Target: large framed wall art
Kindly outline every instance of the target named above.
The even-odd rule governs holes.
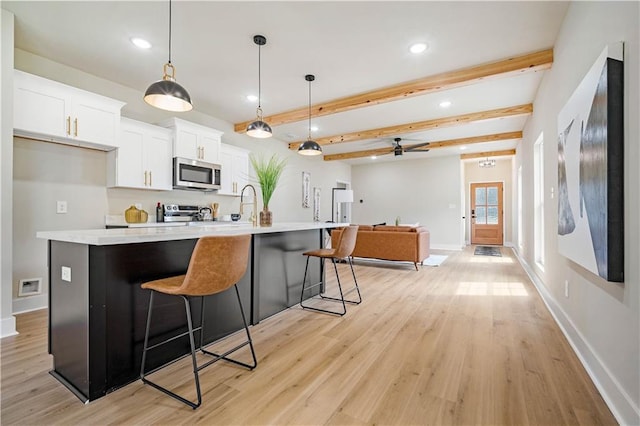
[[[624,282],[624,248],[623,151],[623,44],[619,43],[605,48],[560,112],[558,118],[558,246],[559,253],[610,282]]]

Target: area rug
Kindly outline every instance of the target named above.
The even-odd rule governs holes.
[[[501,257],[501,252],[499,247],[481,246],[476,246],[474,251],[474,255],[490,256],[494,256]]]
[[[428,258],[423,261],[423,265],[426,266],[432,266],[436,267],[441,265],[447,258],[447,256],[445,255],[439,255],[431,254]]]
[[[379,266],[389,267],[394,268],[396,267],[403,268],[409,267],[414,270],[414,263],[405,261],[392,261],[379,259],[369,258],[364,258],[356,257],[353,261],[363,265],[369,264]],[[424,260],[422,265],[418,262],[418,266],[430,266],[435,267],[439,266],[447,259],[447,255],[437,255],[431,254],[428,258]]]

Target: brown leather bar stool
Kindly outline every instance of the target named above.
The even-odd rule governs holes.
[[[237,236],[217,236],[203,237],[199,239],[192,253],[187,272],[183,275],[142,283],[142,289],[151,289],[144,343],[140,377],[143,382],[186,404],[195,409],[201,405],[202,399],[198,372],[204,368],[221,359],[252,369],[257,366],[256,357],[239,293],[237,283],[245,274],[248,262],[250,239],[250,235],[239,235]],[[197,395],[197,403],[192,402],[161,386],[147,379],[146,376],[164,367],[162,366],[145,373],[145,362],[148,351],[185,335],[189,335],[194,376]],[[222,354],[211,353],[203,348],[204,306],[206,296],[223,292],[232,286],[235,288],[246,333],[247,340]],[[188,331],[151,346],[148,345],[150,326],[155,292],[182,297],[185,303]],[[189,297],[202,297],[201,326],[193,329]],[[254,364],[247,364],[227,357],[232,353],[249,344]],[[197,366],[194,339],[194,331],[200,331],[199,351],[214,357],[201,366]]]
[[[354,272],[351,255],[355,247],[358,226],[349,226],[344,229],[338,242],[335,248],[326,249],[324,248],[303,253],[307,258],[300,301],[300,306],[305,309],[343,316],[346,312],[346,307],[345,303],[360,304],[362,300],[356,277]],[[309,262],[310,257],[319,257],[323,263],[325,259],[331,259],[335,270],[337,282],[340,298],[326,296],[321,292],[326,291],[326,280],[322,279],[320,283],[306,287],[306,280]],[[347,259],[350,266],[358,297],[358,300],[345,300],[336,264],[338,259]],[[303,304],[304,292],[317,286],[321,286],[320,298],[324,299],[341,302],[342,306],[342,311],[336,311],[323,309],[306,305]],[[324,276],[324,267],[323,269],[323,278]]]

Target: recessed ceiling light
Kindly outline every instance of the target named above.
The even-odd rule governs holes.
[[[442,108],[446,108],[450,107],[452,103],[451,102],[451,101],[446,100],[448,101],[444,101],[440,102],[439,106]]]
[[[259,98],[255,95],[247,95],[246,97],[248,101],[253,102],[257,101],[258,99]]]
[[[371,156],[372,161],[373,160],[377,159],[377,156],[373,155],[374,156]]]
[[[151,43],[146,40],[136,37],[134,37],[129,40],[137,47],[143,49],[148,49],[152,47]]]
[[[466,146],[462,146],[461,145],[460,150],[465,150],[468,148]]]
[[[313,132],[317,132],[318,131],[318,127],[317,126],[313,126],[309,129]]]
[[[413,44],[409,47],[409,51],[414,54],[418,54],[424,52],[428,47],[427,43],[421,43],[423,42],[419,43],[415,43]]]

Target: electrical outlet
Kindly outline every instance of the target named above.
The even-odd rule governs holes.
[[[61,280],[69,282],[71,282],[71,268],[66,266],[62,266],[61,269]]]
[[[67,202],[65,201],[57,201],[56,206],[56,213],[59,214],[66,214],[68,210],[67,209]]]
[[[567,299],[569,296],[569,281],[567,280],[566,279],[564,285],[565,283],[564,294]]]

